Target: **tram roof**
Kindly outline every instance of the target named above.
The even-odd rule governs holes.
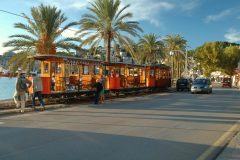
[[[78,61],[82,62],[85,61],[98,63],[102,63],[102,61],[101,60],[91,59],[82,58],[78,57],[68,56],[60,55],[44,54],[38,54],[36,55],[27,57],[29,58],[33,58],[37,60],[55,60],[62,59],[64,61],[71,61],[75,62],[73,61],[80,62]]]
[[[152,64],[154,65],[150,65],[150,67],[156,67],[167,68],[167,69],[171,68],[171,67],[164,64]]]
[[[120,62],[113,62],[107,63],[109,62],[104,62],[104,64],[109,66],[113,66],[117,65],[121,66],[125,65],[123,66],[136,67],[145,67],[148,65],[141,65],[128,63]]]
[[[51,54],[37,54],[33,56],[28,56],[28,58],[32,58],[38,60],[43,60],[41,61],[48,60],[52,61],[57,60],[62,60],[66,62],[67,63],[82,63],[84,64],[88,62],[92,63],[103,64],[111,66],[117,65],[121,66],[136,67],[155,67],[166,68],[170,68],[170,67],[164,64],[160,64],[146,65],[148,64],[141,65],[128,63],[120,62],[105,62],[101,60],[91,59],[82,58],[78,57],[70,56],[61,55]]]

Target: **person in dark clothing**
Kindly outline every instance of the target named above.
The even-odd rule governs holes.
[[[97,104],[99,104],[99,99],[100,93],[103,88],[102,83],[98,80],[95,85],[96,90],[95,93],[95,99],[94,103]]]

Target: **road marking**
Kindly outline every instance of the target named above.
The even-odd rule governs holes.
[[[4,124],[4,122],[0,122],[0,126],[2,124]]]
[[[222,135],[219,139],[204,152],[196,159],[199,160],[211,160],[215,158],[216,158],[216,157],[223,148],[223,147],[227,145],[230,140],[231,142],[232,137],[238,133],[240,128],[240,121],[237,121],[233,126]]]

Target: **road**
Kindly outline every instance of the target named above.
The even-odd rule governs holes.
[[[204,152],[232,128],[239,119],[240,111],[239,98],[240,100],[240,90],[232,89],[224,89],[218,88],[213,90],[213,94],[195,94],[193,95],[188,92],[160,93],[143,96],[126,98],[121,98],[107,101],[105,104],[98,105],[88,104],[77,104],[61,109],[49,110],[42,112],[31,112],[23,114],[4,116],[0,116],[0,159],[3,160],[67,160],[171,160],[195,160],[201,156]]]

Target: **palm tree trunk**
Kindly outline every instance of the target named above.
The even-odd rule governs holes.
[[[108,34],[107,45],[107,49],[106,62],[110,63],[111,47],[111,33]]]

